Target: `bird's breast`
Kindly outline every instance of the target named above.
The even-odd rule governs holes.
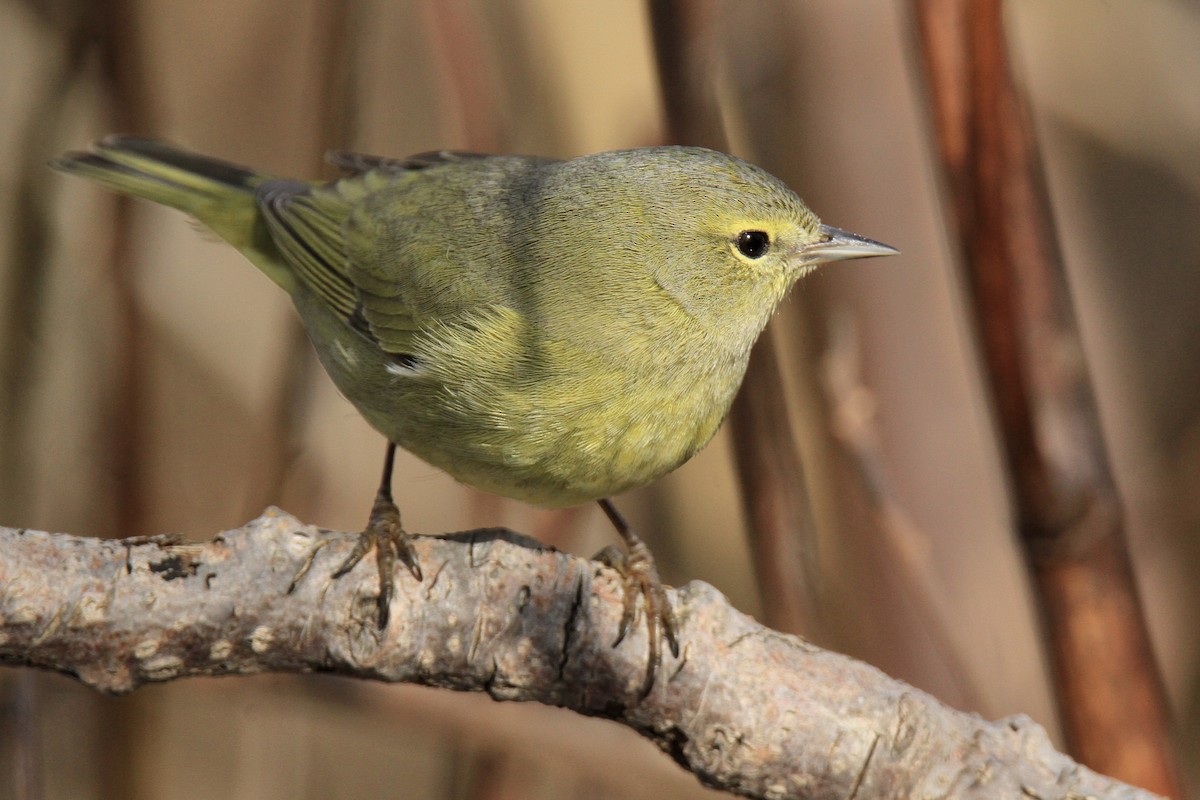
[[[543,443],[539,468],[555,477],[547,482],[548,496],[533,501],[542,505],[571,505],[619,493],[652,482],[689,459],[712,438],[726,414],[744,371],[744,365],[717,369],[714,363],[697,364],[678,359],[644,358],[635,366],[628,363],[587,370],[588,380],[569,377],[546,384],[538,405],[527,417],[529,438]]]

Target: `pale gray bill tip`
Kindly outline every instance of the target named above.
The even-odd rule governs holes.
[[[821,225],[821,232],[829,238],[803,247],[803,253],[806,262],[812,263],[899,254],[899,250],[883,243],[828,225]]]

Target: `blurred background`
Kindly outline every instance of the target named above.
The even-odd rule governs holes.
[[[570,155],[666,142],[649,18],[642,2],[293,0],[0,0],[0,524],[102,536],[179,532],[198,539],[246,522],[272,503],[325,528],[361,529],[378,479],[384,442],[335,391],[308,350],[285,295],[232,250],[170,210],[126,202],[45,169],[47,159],[111,132],[142,133],[290,177],[334,177],[321,158],[331,148],[398,156],[436,148]],[[900,257],[834,265],[801,282],[773,324],[819,532],[822,623],[807,634],[960,707],[990,718],[1022,712],[1060,734],[1022,557],[1014,539],[1010,504],[933,145],[909,5],[897,0],[715,2],[703,61],[733,150],[786,179],[826,222],[898,246]],[[1177,720],[1184,766],[1194,774],[1200,749],[1200,629],[1200,113],[1200,2],[1192,0],[1013,2],[1005,10],[1019,80],[1029,98],[1150,630]],[[633,733],[608,722],[434,690],[301,675],[182,681],[108,699],[59,676],[9,669],[0,672],[0,797],[93,798],[686,798],[714,795]],[[753,572],[728,429],[693,461],[655,485],[617,500],[655,551],[669,584],[708,580],[745,612],[767,618]],[[616,540],[597,508],[550,513],[473,492],[402,452],[394,487],[408,530],[428,534],[502,523],[585,556]],[[881,536],[846,496],[830,443],[849,428],[868,432],[870,465],[891,521]]]

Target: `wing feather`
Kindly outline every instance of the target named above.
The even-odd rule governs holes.
[[[439,326],[464,324],[491,309],[504,308],[515,314],[518,306],[511,284],[516,273],[510,262],[516,256],[506,244],[506,217],[495,210],[505,202],[510,183],[546,160],[438,151],[396,160],[351,153],[332,153],[328,160],[353,174],[327,185],[281,180],[266,180],[255,193],[271,237],[301,282],[356,330],[372,339],[382,350],[400,357],[414,355],[415,336]]]
[[[257,192],[258,202],[273,239],[300,279],[328,305],[348,319],[354,314],[357,303],[354,286],[347,273],[345,245],[341,230],[346,208],[318,199],[325,196],[311,194],[311,185],[290,181],[268,181]]]

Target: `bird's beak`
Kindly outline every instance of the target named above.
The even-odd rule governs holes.
[[[822,239],[799,248],[797,255],[805,266],[833,261],[860,258],[891,255],[899,253],[897,249],[885,244],[827,225],[821,225]]]

